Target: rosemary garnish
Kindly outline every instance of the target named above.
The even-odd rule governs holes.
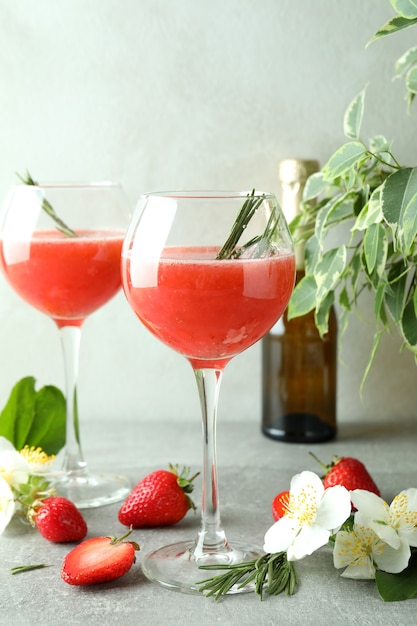
[[[226,565],[213,565],[199,566],[204,570],[225,570],[224,573],[196,582],[200,586],[199,591],[204,593],[207,597],[214,596],[216,600],[230,591],[237,584],[237,589],[241,589],[250,583],[254,583],[254,591],[262,600],[264,591],[269,595],[277,595],[283,592],[288,595],[293,595],[298,582],[298,578],[293,563],[287,560],[286,551],[272,554],[266,554],[256,559],[238,564]]]
[[[42,207],[45,212],[55,221],[57,229],[64,234],[69,237],[77,237],[77,234],[64,223],[57,215],[54,209],[50,203],[47,199],[43,199],[42,203]],[[17,175],[24,184],[28,185],[37,186],[38,184],[31,176],[27,170],[25,178],[17,174]]]
[[[49,567],[49,564],[41,563],[39,564],[28,565],[22,566],[18,566],[11,568],[11,571],[12,575],[34,570],[37,569],[43,569],[41,568]]]
[[[271,242],[274,233],[278,224],[279,218],[275,211],[271,212],[267,225],[263,234],[254,237],[246,243],[238,247],[239,240],[252,217],[265,199],[265,194],[256,197],[254,188],[251,193],[247,195],[246,199],[232,228],[230,235],[215,258],[220,260],[225,259],[239,258],[247,248],[253,248],[252,257],[260,257],[267,249]]]

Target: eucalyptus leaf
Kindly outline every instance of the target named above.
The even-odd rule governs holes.
[[[37,391],[35,389],[35,378],[27,377],[19,381],[13,388],[7,402],[0,415],[0,434],[11,442],[17,450],[21,450],[25,445],[37,447],[41,447],[48,455],[57,454],[65,444],[66,407],[65,398],[61,391],[53,386],[46,386]]]
[[[416,596],[417,592],[417,556],[415,552],[411,556],[408,566],[404,571],[397,574],[391,574],[377,570],[375,576],[377,589],[381,598],[387,602],[400,601],[410,599]]]

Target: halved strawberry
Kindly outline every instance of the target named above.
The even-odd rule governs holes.
[[[128,572],[136,560],[135,551],[140,549],[138,544],[133,541],[122,541],[131,534],[131,530],[120,538],[108,536],[97,537],[85,540],[66,555],[61,571],[61,578],[69,584],[78,586],[108,582],[122,576]]]
[[[272,514],[275,521],[279,520],[282,517],[288,512],[288,508],[290,497],[290,491],[284,491],[275,496],[272,503]]]

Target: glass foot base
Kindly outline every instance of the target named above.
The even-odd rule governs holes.
[[[117,502],[125,498],[129,493],[131,489],[130,481],[124,475],[114,475],[103,473],[98,474],[70,472],[71,473],[61,475],[52,481],[52,486],[57,490],[57,495],[65,497],[72,501],[79,509],[95,508]]]
[[[195,541],[185,541],[162,547],[142,558],[142,571],[148,579],[166,588],[179,592],[204,595],[199,591],[197,582],[224,572],[224,570],[207,570],[199,569],[199,565],[230,565],[256,559],[265,554],[260,547],[244,545],[238,542],[232,542],[228,549],[213,553],[207,553],[197,558],[192,554],[196,544]],[[235,586],[227,593],[232,594],[250,592],[254,591],[254,584],[250,583],[242,587]]]

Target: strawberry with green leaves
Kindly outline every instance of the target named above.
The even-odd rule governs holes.
[[[168,470],[157,470],[151,473],[138,482],[125,501],[119,511],[118,516],[119,520],[122,524],[136,528],[166,526],[176,524],[185,516],[189,509],[195,510],[195,506],[189,495],[193,490],[193,481],[199,473],[189,477],[190,470],[187,466],[179,474],[178,467],[170,465]]]
[[[83,541],[66,555],[61,570],[61,577],[67,584],[79,586],[104,583],[117,579],[124,575],[130,570],[136,559],[135,552],[140,549],[138,544],[133,541],[124,541],[131,533],[131,528],[126,534],[119,538],[108,536],[95,537]]]
[[[35,502],[29,514],[29,517],[45,539],[55,543],[61,543],[78,541],[84,538],[87,533],[87,525],[82,515],[75,505],[71,501],[63,497],[53,496],[41,501]]]
[[[380,491],[363,463],[357,459],[352,457],[334,457],[332,462],[328,465],[323,464],[314,454],[310,453],[313,457],[321,466],[325,472],[323,479],[323,484],[325,488],[331,487],[337,485],[342,485],[349,491],[360,489],[372,492],[379,496]]]
[[[36,527],[44,538],[55,543],[61,543],[79,541],[86,536],[88,529],[84,518],[73,502],[66,498],[55,495],[56,491],[42,476],[31,475],[27,483],[19,485],[19,492],[16,500],[20,508],[19,513],[26,516],[32,526]]]

